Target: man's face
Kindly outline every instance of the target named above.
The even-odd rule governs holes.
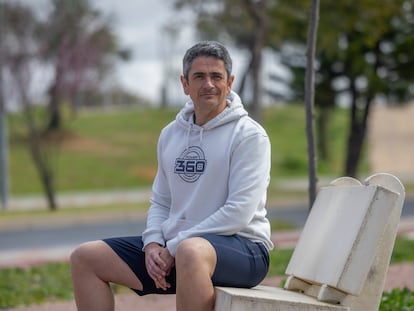
[[[230,92],[234,78],[234,76],[232,76],[228,79],[223,61],[213,57],[206,57],[202,56],[195,59],[194,60],[188,75],[188,80],[182,76],[181,79],[185,94],[190,96],[195,106],[196,116],[198,119],[199,115],[208,121],[223,111],[226,106],[226,97]]]

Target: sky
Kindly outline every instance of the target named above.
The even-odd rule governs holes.
[[[186,12],[184,22],[180,16],[180,30],[174,41],[163,31],[166,25],[177,18],[177,14],[171,7],[173,1],[169,0],[116,0],[92,0],[95,6],[101,10],[104,14],[112,18],[116,32],[119,37],[121,45],[132,51],[132,58],[129,62],[118,64],[118,77],[122,86],[131,92],[136,93],[143,97],[156,102],[160,100],[160,90],[164,79],[167,66],[173,67],[174,78],[169,79],[171,97],[183,97],[179,80],[181,60],[186,49],[196,41],[193,24],[193,17],[190,12]]]

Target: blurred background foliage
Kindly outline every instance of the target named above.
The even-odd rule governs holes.
[[[1,99],[1,120],[8,115],[10,190],[13,195],[43,191],[47,197],[51,210],[56,208],[55,192],[61,191],[148,186],[155,173],[155,146],[159,131],[177,112],[178,107],[167,107],[168,97],[157,105],[119,87],[112,72],[120,62],[126,62],[133,57],[132,52],[122,45],[114,27],[90,0],[49,0],[50,8],[41,19],[25,1],[4,1],[0,2],[1,25],[0,56],[2,98],[12,90],[18,112],[7,112]],[[343,175],[356,176],[369,170],[365,157],[367,129],[372,105],[403,105],[412,99],[414,88],[414,0],[383,0],[380,5],[374,0],[340,0],[321,3],[316,56],[316,120],[319,174],[332,176]],[[238,89],[252,116],[264,125],[272,137],[273,149],[272,177],[305,176],[307,167],[303,101],[306,60],[306,40],[309,17],[309,1],[299,0],[176,0],[168,2],[177,18],[165,22],[166,33],[173,41],[182,21],[180,13],[191,11],[194,17],[197,39],[219,40],[248,56],[239,78]],[[33,86],[42,83],[42,94],[33,94]],[[39,70],[48,71],[48,79],[39,80]],[[283,85],[282,89],[272,87],[274,82]]]

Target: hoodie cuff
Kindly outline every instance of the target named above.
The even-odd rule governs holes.
[[[166,244],[166,247],[172,256],[175,257],[176,253],[176,249],[178,245],[178,241],[175,239],[171,239],[173,240],[169,240]]]
[[[156,243],[164,247],[165,246],[165,242],[163,238],[158,236],[157,234],[154,234],[150,236],[146,236],[145,239],[143,237],[143,246],[142,250],[144,251],[145,247],[149,244],[152,243]]]

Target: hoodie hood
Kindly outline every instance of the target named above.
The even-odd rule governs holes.
[[[248,115],[247,111],[243,107],[241,100],[237,93],[231,91],[226,99],[227,103],[227,107],[218,115],[214,118],[203,125],[199,126],[194,123],[194,104],[192,101],[188,101],[180,111],[176,117],[177,124],[185,129],[189,130],[198,128],[201,131],[209,130],[215,128],[232,121],[240,119],[240,118]]]

